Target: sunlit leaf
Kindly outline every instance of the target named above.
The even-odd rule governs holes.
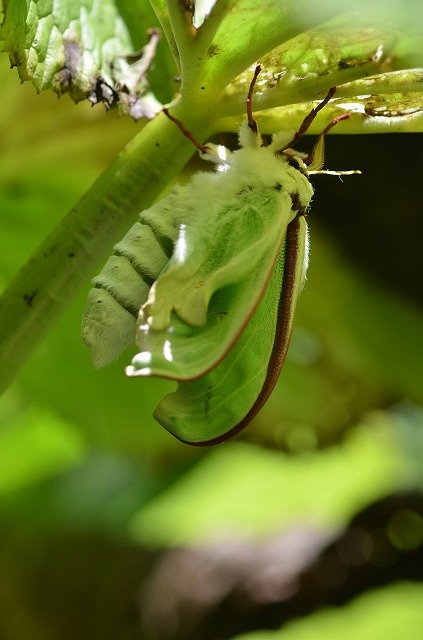
[[[147,72],[155,53],[158,37],[156,32],[150,32],[150,43],[146,44],[148,40],[147,32],[150,27],[151,12],[147,6],[143,16],[145,35],[143,52],[135,53],[129,30],[114,0],[82,2],[78,0],[45,3],[38,0],[31,0],[30,3],[5,1],[5,19],[0,35],[13,67],[17,65],[21,80],[31,80],[37,91],[52,89],[60,95],[68,92],[76,102],[87,97],[92,103],[103,102],[108,108],[118,103],[124,113],[128,113],[136,119],[143,116],[152,117],[161,107],[152,94],[148,93]],[[139,23],[138,27],[140,31],[143,25]]]

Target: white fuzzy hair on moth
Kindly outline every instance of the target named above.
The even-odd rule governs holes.
[[[186,212],[191,211],[194,216],[199,196],[206,208],[213,211],[226,207],[239,192],[246,188],[271,188],[278,184],[288,193],[298,193],[300,206],[307,207],[311,197],[309,181],[298,169],[289,165],[287,156],[282,151],[294,137],[295,132],[290,130],[277,133],[273,136],[272,141],[268,146],[262,146],[262,139],[259,133],[252,130],[246,121],[240,126],[239,137],[240,148],[233,152],[222,146],[208,143],[205,151],[200,151],[200,158],[216,164],[216,172],[199,172],[193,176],[184,191],[184,205]]]

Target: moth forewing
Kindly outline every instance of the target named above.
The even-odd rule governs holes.
[[[299,206],[307,208],[313,190],[307,178],[289,164],[284,156],[277,157],[269,148],[244,148],[232,153],[227,171],[221,174],[202,174],[195,176],[186,187],[187,224],[180,228],[179,235],[183,237],[184,251],[178,249],[178,239],[172,257],[152,288],[140,315],[137,332],[137,344],[141,348],[126,371],[130,377],[154,375],[180,380],[190,380],[203,375],[222,361],[242,333],[263,296],[285,238],[287,226],[297,214],[291,196],[294,192]],[[197,203],[200,198],[201,205],[194,216],[189,214],[190,203]]]
[[[244,331],[224,360],[208,373],[196,380],[188,382],[179,382],[176,391],[166,396],[159,404],[154,413],[155,419],[180,440],[188,444],[201,446],[221,443],[232,437],[251,422],[268,398],[276,382],[288,349],[295,307],[305,277],[307,248],[306,222],[303,216],[299,216],[289,225],[284,249],[280,253],[262,300]]]

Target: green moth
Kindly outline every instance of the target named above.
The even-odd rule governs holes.
[[[178,381],[177,389],[163,398],[154,412],[155,419],[181,441],[195,445],[214,444],[226,440],[248,424],[267,400],[278,378],[288,349],[296,304],[305,279],[308,262],[308,237],[305,217],[313,192],[308,175],[321,172],[324,136],[345,114],[332,121],[321,134],[310,157],[292,149],[318,113],[333,96],[335,89],[305,118],[298,131],[286,131],[275,134],[270,144],[264,147],[251,107],[253,90],[261,67],[257,67],[247,96],[247,121],[241,126],[239,134],[240,149],[233,152],[219,145],[202,145],[165,109],[166,114],[199,149],[201,157],[216,164],[216,172],[195,174],[186,186],[177,186],[171,194],[140,215],[140,220],[115,248],[115,253],[94,281],[95,286],[90,292],[82,326],[83,339],[90,346],[96,366],[108,364],[135,338],[139,351],[125,371],[129,377],[160,376]]]

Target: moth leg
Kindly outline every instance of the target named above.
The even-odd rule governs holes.
[[[330,130],[340,122],[350,118],[350,113],[344,113],[334,118],[321,132],[313,148],[311,153],[307,155],[299,154],[295,151],[296,158],[300,156],[306,168],[307,175],[323,173],[331,175],[345,175],[360,174],[360,170],[340,171],[328,171],[322,170],[324,163],[324,141],[325,137]],[[288,155],[291,147],[296,143],[307,130],[319,111],[328,103],[335,93],[337,87],[332,87],[324,99],[313,109],[309,113],[304,119],[294,138],[284,150]]]
[[[167,108],[163,108],[163,112],[170,120],[176,124],[183,134],[186,137],[190,140],[201,153],[207,154],[210,150],[208,146],[203,144],[195,138],[195,136],[185,127],[181,121],[170,114]]]
[[[309,175],[313,174],[344,175],[362,174],[360,170],[335,171],[325,170],[322,169],[324,162],[324,139],[327,133],[338,123],[349,118],[351,114],[345,113],[333,119],[324,129],[319,135],[312,151],[304,160],[304,162],[307,166],[307,174]]]
[[[327,133],[338,123],[349,118],[351,114],[345,113],[334,118],[323,130],[319,135],[311,153],[304,159],[308,172],[313,171],[320,171],[324,164],[324,139]]]
[[[323,109],[336,92],[336,87],[332,87],[328,92],[325,98],[314,108],[310,111],[304,119],[295,135],[293,139],[285,148],[288,148],[294,146],[306,132],[317,115],[319,111]]]
[[[252,98],[255,85],[259,74],[261,70],[261,66],[257,65],[255,69],[254,75],[250,83],[249,91],[248,92],[246,101],[247,113],[248,125],[251,130],[254,134],[258,133],[257,121],[253,118],[252,111]]]

